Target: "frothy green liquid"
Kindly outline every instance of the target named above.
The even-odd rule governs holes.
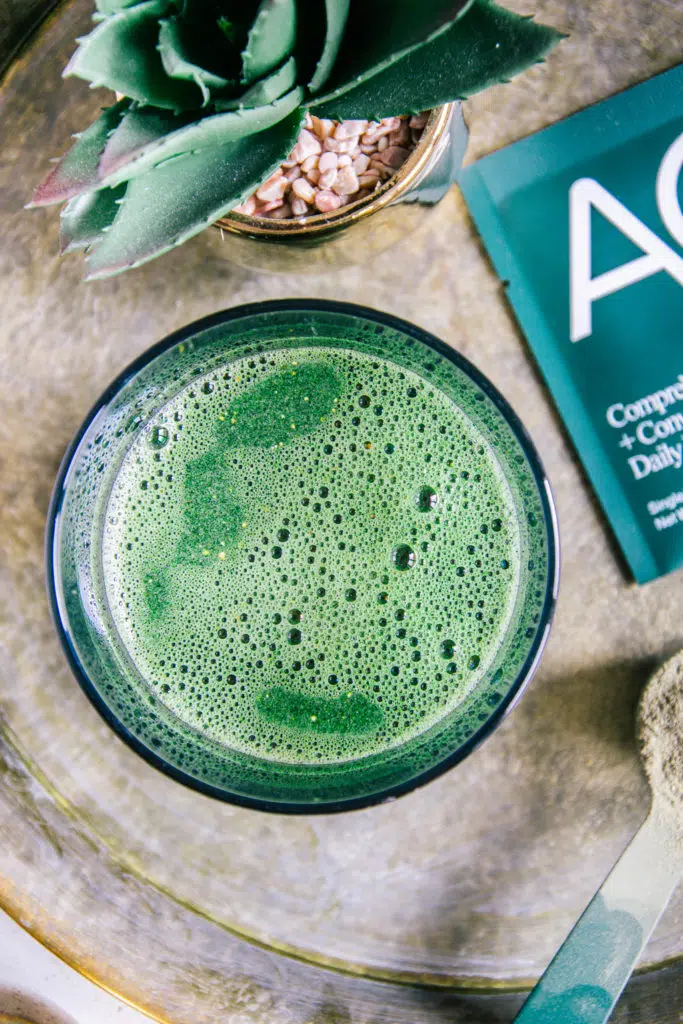
[[[322,347],[281,350],[232,362],[184,387],[137,435],[119,469],[108,504],[102,550],[107,600],[129,657],[150,689],[186,725],[227,747],[279,762],[328,763],[363,757],[405,742],[454,710],[491,665],[510,620],[520,576],[519,532],[512,496],[494,453],[472,422],[442,391],[409,370],[361,351]]]

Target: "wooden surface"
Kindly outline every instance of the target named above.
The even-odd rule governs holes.
[[[508,990],[533,981],[646,813],[649,792],[637,764],[632,716],[639,691],[652,667],[683,644],[680,573],[638,589],[632,585],[527,352],[456,189],[407,241],[369,264],[324,276],[263,276],[234,267],[223,258],[219,232],[207,232],[177,251],[122,278],[84,285],[79,258],[57,259],[57,212],[22,210],[33,186],[105,99],[74,79],[63,83],[59,73],[89,18],[89,0],[71,0],[11,72],[0,95],[0,508],[2,652],[0,656],[0,899],[15,917],[87,972],[173,1024],[437,1024],[510,1020],[521,998]],[[557,500],[565,556],[558,617],[540,671],[518,708],[484,746],[450,774],[392,805],[335,817],[287,819],[230,808],[188,792],[148,767],[114,737],[86,701],[67,670],[50,623],[44,596],[42,538],[50,490],[61,454],[93,400],[119,370],[160,336],[200,316],[240,302],[292,295],[345,299],[392,311],[430,329],[478,364],[519,411],[545,460]],[[538,16],[571,34],[546,64],[467,103],[472,159],[680,61],[683,15],[665,0],[541,0]],[[658,1024],[678,1021],[683,997],[683,900],[679,894],[664,918],[614,1020]]]

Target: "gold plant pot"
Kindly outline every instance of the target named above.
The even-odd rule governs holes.
[[[413,231],[429,212],[429,206],[417,201],[420,188],[453,150],[454,135],[459,133],[463,151],[466,132],[458,104],[447,104],[432,111],[419,142],[398,172],[373,194],[329,214],[320,214],[298,219],[273,220],[231,213],[218,221],[215,226],[221,231],[224,255],[231,261],[251,269],[275,272],[321,272],[365,261],[389,247]]]

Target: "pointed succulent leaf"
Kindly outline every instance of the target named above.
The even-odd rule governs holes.
[[[107,181],[124,167],[134,161],[146,151],[159,144],[165,137],[182,129],[196,120],[196,112],[176,114],[171,111],[149,106],[135,106],[131,107],[109,139],[100,159],[98,171],[101,184]]]
[[[160,24],[158,47],[165,73],[173,78],[194,83],[201,91],[204,105],[208,105],[212,90],[226,89],[231,84],[229,80],[203,68],[191,59],[184,44],[181,26],[177,18],[162,19]]]
[[[311,100],[313,112],[320,117],[343,120],[356,118],[373,119],[421,112],[458,98],[462,99],[495,83],[506,81],[532,64],[541,60],[562,36],[553,29],[515,14],[488,0],[475,0],[473,6],[447,32],[379,74],[336,98],[320,103]]]
[[[127,8],[135,6],[145,0],[96,0],[96,6],[97,14],[104,16],[115,14]]]
[[[247,44],[242,54],[242,83],[249,85],[271,71],[283,62],[292,53],[296,40],[297,16],[295,0],[261,0],[259,9],[248,36]]]
[[[309,84],[310,91],[314,93],[321,89],[327,80],[334,66],[341,44],[348,17],[350,0],[325,0],[326,30],[323,51]]]
[[[130,100],[124,99],[103,111],[102,115],[87,129],[77,137],[74,145],[54,168],[42,184],[35,191],[31,205],[39,206],[62,202],[98,186],[98,167],[100,159],[113,132],[117,129],[130,106]]]
[[[62,254],[80,249],[86,249],[110,227],[118,211],[120,201],[125,193],[126,186],[124,185],[116,189],[104,189],[75,197],[65,204],[60,214],[60,250]]]
[[[145,0],[145,2],[127,8],[101,22],[89,35],[79,40],[79,46],[64,71],[64,76],[73,75],[89,80],[93,86],[104,86],[138,101],[169,109],[182,109],[200,105],[201,95],[194,84],[171,78],[166,74],[158,51],[159,21],[169,10],[169,0]]]
[[[89,278],[105,277],[146,262],[189,239],[242,202],[281,164],[296,143],[302,122],[301,110],[296,110],[277,125],[263,132],[235,142],[213,147],[170,161],[131,181],[111,227],[91,249],[88,259]]]
[[[286,93],[293,89],[297,80],[297,67],[295,57],[290,57],[278,70],[260,80],[247,90],[238,99],[222,99],[218,97],[214,99],[213,106],[218,112],[238,109],[265,106],[274,102]]]
[[[362,0],[351,5],[345,32],[332,72],[327,81],[320,101],[332,99],[378,74],[414,50],[423,46],[445,32],[471,4],[473,0],[395,0],[389,6],[385,0]]]
[[[121,156],[126,147],[125,142],[118,146],[117,141],[118,131],[111,139],[112,152],[119,150],[118,168],[104,180],[104,184],[112,187],[152,170],[156,166],[172,158],[192,154],[198,157],[203,150],[239,140],[260,133],[278,123],[299,107],[303,98],[303,89],[296,88],[274,103],[264,107],[246,109],[217,114],[190,123],[172,131],[173,115],[166,117],[167,130],[164,131],[164,112],[156,111],[152,127],[157,129],[156,138],[152,138],[137,149],[128,148],[128,157],[124,162]],[[147,110],[143,108],[131,112],[130,126],[125,118],[119,129],[131,143],[135,137],[142,138],[149,116]]]

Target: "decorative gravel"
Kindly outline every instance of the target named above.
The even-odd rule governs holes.
[[[408,158],[420,139],[429,115],[424,113],[416,116],[394,117],[378,121],[352,120],[337,122],[308,115],[297,142],[289,157],[261,187],[240,206],[235,208],[235,212],[254,217],[276,219],[299,219],[321,213],[331,213],[348,204],[370,195],[392,177]]]

